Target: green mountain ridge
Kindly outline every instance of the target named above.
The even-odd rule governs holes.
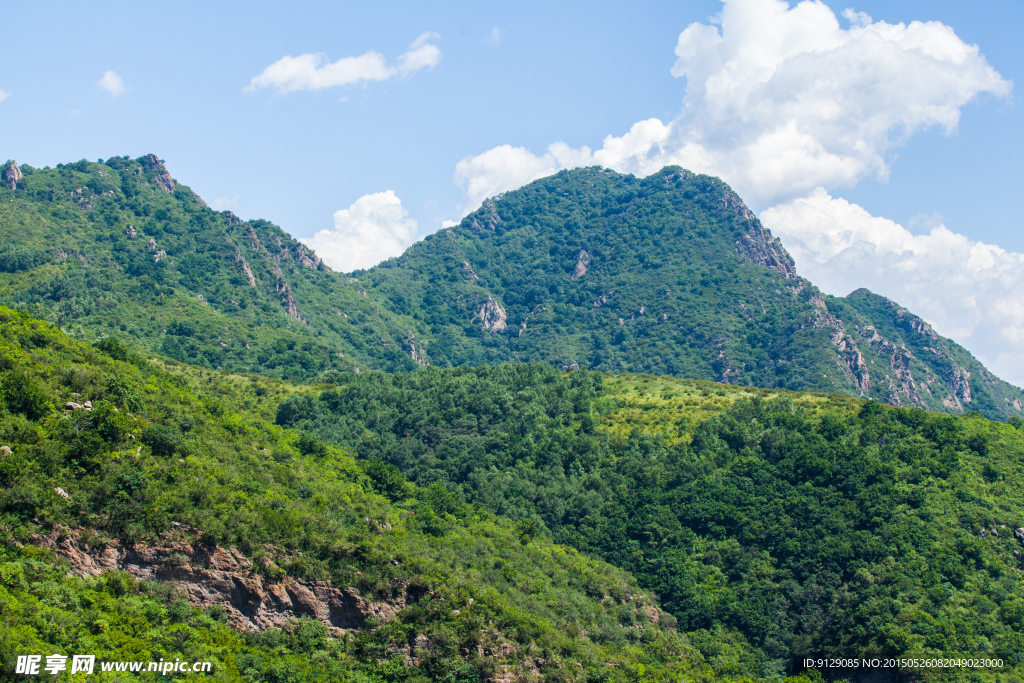
[[[796,273],[791,256],[721,180],[670,167],[642,179],[597,168],[566,170],[490,200],[456,226],[433,234],[400,255],[359,275],[388,300],[391,312],[416,311],[431,333],[425,356],[433,365],[452,366],[522,360],[618,372],[644,372],[771,388],[836,392],[956,414],[973,408],[1000,420],[1022,412],[1024,392],[995,377],[957,343],[936,335],[927,323],[892,302],[861,289],[844,298],[827,296]]]
[[[0,667],[11,676],[17,654],[92,651],[107,660],[210,660],[220,680],[402,682],[725,680],[821,681],[814,671],[801,675],[805,656],[986,657],[1004,661],[987,671],[903,666],[893,675],[919,681],[1018,680],[1024,660],[1021,392],[988,373],[971,355],[899,305],[865,290],[829,298],[796,274],[791,257],[722,181],[671,167],[643,180],[595,168],[560,173],[488,201],[463,221],[370,270],[338,275],[274,225],[212,211],[152,155],[37,169],[8,163],[0,175],[0,299],[22,310],[0,309]]]
[[[402,316],[381,313],[357,281],[329,271],[313,252],[267,221],[242,221],[229,212],[215,212],[185,186],[173,181],[160,160],[151,154],[136,160],[115,157],[102,164],[82,161],[43,171],[24,166],[15,190],[1,190],[0,221],[5,239],[0,251],[0,298],[83,336],[114,335],[181,361],[288,378],[310,378],[326,370],[358,367],[405,371],[417,365],[401,348],[412,334]]]
[[[647,372],[753,386],[836,392],[952,413],[978,410],[997,420],[1024,414],[1024,392],[995,377],[958,344],[935,334],[924,321],[889,301],[861,289],[845,298],[827,297],[796,273],[790,255],[722,181],[671,167],[642,179],[597,168],[564,171],[488,201],[456,226],[430,235],[399,257],[348,276],[332,272],[310,250],[272,224],[209,209],[200,198],[172,178],[158,157],[114,157],[101,164],[81,161],[46,170],[8,163],[0,193],[0,300],[86,338],[111,334],[186,363],[309,381],[324,372],[355,369],[409,370],[427,364],[440,367],[535,361],[615,372]]]

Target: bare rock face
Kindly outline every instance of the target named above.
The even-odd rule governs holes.
[[[16,189],[18,182],[22,180],[23,176],[19,166],[14,160],[10,160],[5,165],[0,173],[0,182],[8,189],[12,190]]]
[[[242,263],[242,268],[248,280],[251,287],[256,288],[257,284],[254,274],[249,264],[240,251],[236,251],[235,260]]]
[[[478,314],[474,316],[473,321],[479,318],[484,329],[493,334],[504,331],[506,328],[507,315],[505,309],[492,297],[488,297],[488,299],[482,306]]]
[[[298,243],[295,247],[295,258],[297,262],[304,267],[315,269],[319,266],[321,259],[315,252],[304,244]]]
[[[824,299],[819,295],[812,295],[808,301],[816,308],[814,326],[818,328],[827,328],[831,330],[830,339],[837,352],[841,365],[840,369],[844,374],[861,392],[862,396],[870,390],[871,380],[867,363],[854,337],[848,334],[842,322],[830,312]]]
[[[292,317],[304,325],[308,326],[307,322],[302,316],[297,308],[290,285],[286,282],[282,282],[277,285],[277,290],[281,295],[282,304],[288,309],[288,315]]]
[[[418,365],[425,367],[429,365],[426,355],[425,349],[422,343],[417,347],[415,341],[411,332],[409,332],[406,342],[410,356]]]
[[[591,254],[585,250],[581,250],[578,256],[578,259],[574,270],[571,276],[571,279],[575,280],[586,274],[591,261]]]
[[[791,256],[785,249],[778,238],[772,235],[770,231],[764,228],[744,206],[743,208],[752,220],[750,230],[736,241],[736,252],[753,262],[781,273],[787,278],[797,278],[795,264]]]
[[[68,533],[33,537],[37,545],[50,547],[55,554],[71,562],[70,574],[85,577],[97,576],[108,571],[123,571],[137,579],[178,585],[192,606],[205,607],[221,605],[226,609],[229,623],[240,630],[262,630],[283,625],[289,620],[304,615],[320,621],[332,629],[351,630],[364,628],[371,617],[378,623],[387,622],[417,596],[404,593],[400,601],[378,602],[367,600],[352,589],[333,587],[329,581],[272,580],[256,572],[253,562],[235,549],[198,547],[182,540],[155,546],[140,545],[126,548],[114,540],[103,547],[93,547],[81,541],[79,530]]]
[[[164,164],[165,163],[153,154],[149,154],[141,158],[140,162],[146,170],[152,172],[152,180],[157,188],[169,194],[173,193],[176,187],[174,182]]]
[[[479,234],[486,230],[494,232],[497,226],[503,222],[498,213],[492,199],[483,201],[482,208],[487,211],[486,220],[486,226],[482,225],[476,218],[473,218],[469,227],[475,232]]]

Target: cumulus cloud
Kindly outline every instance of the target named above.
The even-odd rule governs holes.
[[[111,70],[107,70],[96,84],[100,89],[106,92],[114,98],[118,97],[126,92],[127,88],[122,79],[117,73]]]
[[[1024,341],[1024,305],[1018,293],[1024,290],[1024,254],[1010,252],[951,231],[939,223],[926,234],[914,234],[890,219],[873,216],[858,205],[830,195],[824,188],[818,188],[808,196],[766,209],[760,217],[765,226],[782,239],[794,258],[799,272],[828,293],[843,296],[861,286],[891,298],[929,321],[940,334],[951,337],[966,346],[995,373],[1019,386],[1024,386],[1024,368],[1017,350]]]
[[[371,267],[384,260],[401,254],[412,242],[417,229],[417,221],[408,217],[408,212],[402,205],[400,200],[392,190],[363,195],[347,209],[339,210],[334,213],[334,229],[318,231],[312,238],[301,239],[303,243],[312,248],[333,269],[344,272]]]
[[[358,56],[344,58],[329,63],[327,56],[321,53],[305,53],[296,57],[287,55],[267,67],[258,75],[252,78],[245,91],[252,92],[262,88],[273,87],[281,94],[299,90],[317,90],[408,76],[424,68],[432,68],[440,62],[441,50],[431,42],[441,38],[437,33],[423,32],[410,46],[406,52],[400,55],[395,66],[390,66],[381,54],[372,50]]]
[[[845,13],[849,25],[844,29],[833,12],[821,2],[805,1],[791,8],[785,0],[726,0],[717,25],[693,23],[679,35],[671,74],[687,82],[681,115],[667,124],[656,118],[638,122],[623,136],[608,135],[596,152],[584,147],[567,156],[569,163],[596,164],[644,176],[672,163],[722,177],[756,208],[805,194],[817,187],[848,187],[871,175],[884,179],[889,172],[891,150],[916,131],[930,127],[955,131],[962,106],[983,92],[1004,97],[1012,86],[989,65],[976,46],[963,42],[951,28],[938,22],[886,23],[852,11]],[[480,164],[482,174],[491,172],[491,178],[468,177],[456,170],[456,181],[465,188],[487,185],[509,190],[518,176]],[[533,165],[547,164],[555,151],[550,147],[546,154],[537,155]],[[462,169],[475,165],[472,157],[460,163]],[[520,169],[532,163],[519,157]]]

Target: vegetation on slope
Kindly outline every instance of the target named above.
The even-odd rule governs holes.
[[[1022,414],[1024,393],[993,376],[961,347],[935,334],[923,321],[905,311],[862,305],[863,297],[829,298],[796,274],[791,257],[723,181],[669,166],[643,179],[595,168],[564,171],[490,200],[456,226],[425,238],[402,254],[360,275],[372,293],[388,298],[392,313],[412,312],[431,330],[425,355],[434,366],[482,365],[515,360],[620,372],[646,372],[744,385],[842,393],[900,405],[957,413],[976,408],[995,419]]]
[[[243,222],[229,212],[214,212],[188,188],[173,181],[160,160],[150,155],[134,160],[115,156],[103,163],[77,162],[46,170],[23,166],[24,178],[17,189],[0,188],[0,298],[7,305],[26,310],[84,339],[115,335],[172,358],[217,369],[254,372],[268,376],[309,379],[326,370],[357,367],[400,370],[417,366],[405,349],[414,337],[410,320],[380,310],[357,281],[329,271],[311,251],[266,220]]]
[[[0,308],[0,524],[6,548],[0,558],[0,654],[4,671],[11,673],[16,654],[89,653],[123,660],[211,659],[224,680],[476,681],[501,673],[539,669],[546,679],[633,680],[687,675],[706,680],[729,672],[729,662],[707,664],[685,641],[659,623],[650,598],[628,574],[537,536],[532,525],[507,522],[440,485],[416,486],[380,459],[359,462],[321,441],[263,420],[265,402],[293,395],[285,383],[147,361],[113,339],[90,346],[22,313]],[[367,600],[399,602],[393,619],[368,619],[362,628],[329,638],[326,625],[306,619],[256,634],[240,634],[223,625],[224,610],[195,611],[171,588],[109,573],[94,579],[69,578],[42,546],[46,538],[77,539],[94,550],[155,547],[185,540],[198,547],[232,546],[254,560],[247,573],[270,583],[327,581]],[[409,644],[422,637],[431,644],[409,659]]]
[[[595,168],[565,171],[489,201],[455,227],[433,234],[403,254],[355,277],[332,273],[312,252],[272,224],[213,211],[185,186],[175,183],[160,160],[152,155],[37,169],[25,165],[16,189],[0,188],[0,300],[90,341],[112,334],[177,360],[210,367],[308,381],[327,371],[357,368],[404,372],[427,363],[437,366],[478,365],[516,360],[616,372],[639,371],[756,386],[845,393],[895,404],[958,413],[976,408],[995,420],[1024,414],[1024,392],[994,377],[963,348],[935,334],[922,320],[882,298],[863,291],[842,299],[827,297],[795,273],[791,257],[722,181],[671,167],[643,179]]]
[[[1024,663],[1024,590],[1021,554],[1024,520],[1024,423],[997,424],[974,412],[962,418],[831,395],[779,392],[637,375],[612,378],[581,371],[564,373],[542,365],[506,365],[388,375],[381,373],[336,377],[337,387],[287,398],[278,409],[277,421],[392,464],[421,486],[443,486],[471,502],[534,526],[543,534],[629,570],[645,589],[652,590],[706,657],[724,657],[754,676],[794,671],[805,656],[999,657],[1020,674]],[[936,681],[965,673],[933,671]]]

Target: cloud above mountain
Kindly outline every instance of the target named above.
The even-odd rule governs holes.
[[[980,54],[978,46],[965,43],[949,27],[937,22],[887,23],[847,10],[845,27],[824,3],[805,1],[791,8],[783,0],[726,0],[718,25],[693,23],[679,35],[671,74],[687,81],[681,115],[667,123],[655,118],[637,122],[622,136],[609,135],[597,151],[584,146],[573,151],[557,143],[538,156],[521,147],[501,146],[459,162],[455,177],[472,205],[482,200],[481,190],[509,190],[562,167],[595,164],[644,176],[672,163],[724,178],[756,209],[800,196],[819,186],[830,188],[851,187],[866,176],[887,177],[891,163],[890,152],[916,131],[934,126],[950,132],[958,125],[961,107],[982,93],[1005,96],[1012,88]]]
[[[432,68],[440,62],[441,50],[433,43],[441,37],[434,32],[423,32],[398,59],[396,65],[389,65],[383,55],[372,50],[358,56],[342,58],[330,63],[327,56],[321,53],[305,53],[298,56],[287,55],[267,67],[259,74],[251,79],[250,84],[243,90],[250,92],[265,88],[272,87],[282,94],[299,90],[317,90],[405,77],[425,68]]]
[[[413,242],[417,229],[417,221],[408,217],[408,211],[402,206],[401,201],[392,190],[362,196],[346,209],[335,211],[333,218],[335,227],[317,232],[312,238],[307,238],[300,240],[314,250],[333,269],[344,272],[370,267],[388,258],[400,254]]]

